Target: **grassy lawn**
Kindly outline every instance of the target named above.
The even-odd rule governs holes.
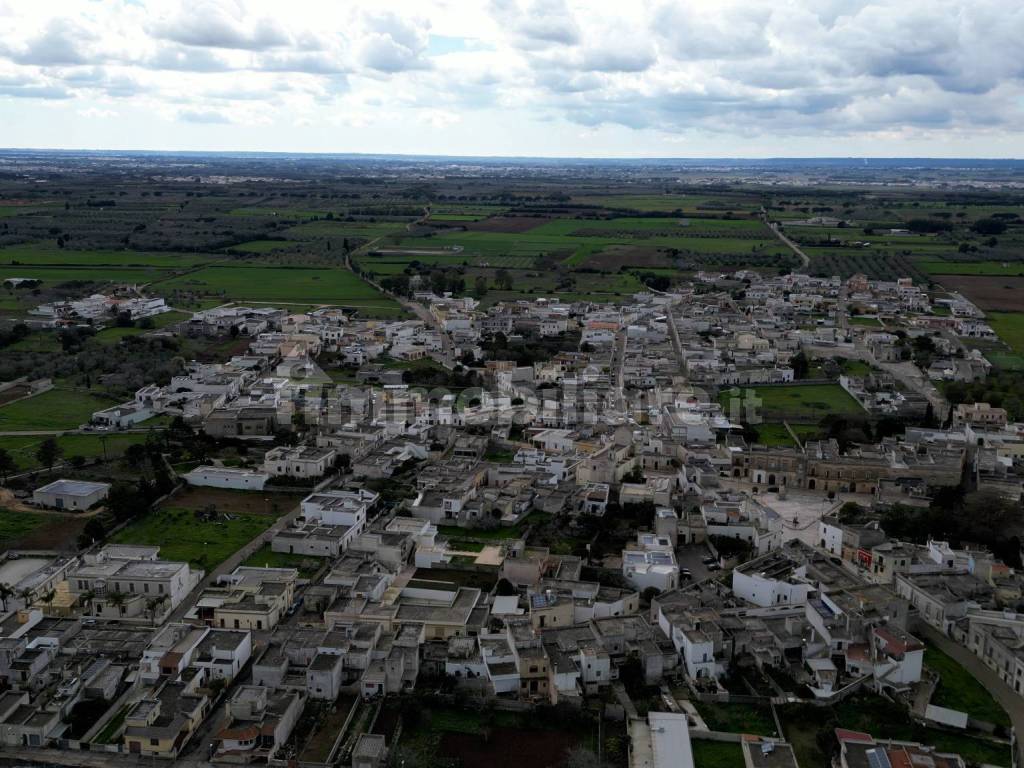
[[[710,729],[720,731],[752,734],[766,736],[777,736],[774,721],[768,708],[744,704],[730,704],[708,703],[699,702],[696,707]]]
[[[53,389],[33,397],[0,407],[0,431],[64,430],[76,428],[89,421],[93,412],[115,405],[115,400],[97,395],[73,390]]]
[[[243,562],[243,565],[253,567],[286,568],[295,568],[304,576],[310,576],[318,570],[323,562],[323,558],[307,555],[272,552],[270,544],[267,544]]]
[[[56,440],[63,450],[63,456],[65,460],[75,456],[82,456],[88,459],[104,457],[104,439],[107,458],[116,458],[122,455],[129,445],[146,442],[147,435],[142,433],[124,434],[115,433],[103,436],[96,434],[73,434],[56,437]],[[37,469],[41,466],[35,456],[38,446],[47,438],[43,436],[0,436],[0,447],[8,451],[14,459],[20,470],[27,471]]]
[[[215,567],[269,527],[275,521],[273,516],[259,513],[233,511],[229,514],[219,513],[216,520],[201,521],[196,518],[192,509],[172,506],[158,509],[134,521],[114,536],[112,540],[117,543],[159,546],[161,558],[174,561],[187,561],[207,570]]]
[[[719,742],[706,740],[692,739],[691,744],[692,752],[694,759],[694,764],[700,768],[744,768],[744,759],[741,747],[738,743]]]
[[[462,539],[452,539],[448,541],[450,549],[457,551],[470,552],[481,552],[485,545],[479,542],[470,541]]]
[[[1024,313],[998,312],[990,312],[985,319],[1000,338],[1004,342],[1016,352],[1024,354]]]
[[[929,645],[925,651],[925,664],[940,675],[941,681],[932,698],[932,704],[966,712],[973,718],[1008,727],[1011,723],[1005,711],[992,696],[989,691],[955,660],[937,648]]]
[[[394,307],[395,303],[345,268],[290,268],[233,266],[229,268],[211,267],[161,283],[158,290],[180,290],[203,291],[223,295],[227,299],[242,301],[295,302],[321,302],[349,306],[369,306]]]
[[[796,446],[785,425],[776,423],[757,424],[755,428],[758,434],[758,442],[763,445],[774,446]],[[790,424],[790,426],[802,441],[815,438],[819,432],[818,426],[813,425]]]
[[[776,421],[783,417],[790,421],[816,424],[823,417],[830,414],[857,415],[865,413],[859,404],[838,384],[822,384],[818,385],[776,385],[741,389],[738,394],[733,389],[721,391],[719,401],[728,414],[732,398],[739,397],[744,398],[741,413],[746,416],[750,411],[749,402],[753,407],[755,413],[760,413],[766,421]],[[760,402],[749,400],[756,397]]]
[[[44,515],[27,512],[18,512],[0,509],[0,547],[7,548],[10,542],[17,541],[46,523],[48,519]]]
[[[130,705],[125,705],[108,723],[93,740],[96,744],[108,744],[112,742],[123,724],[130,709]]]

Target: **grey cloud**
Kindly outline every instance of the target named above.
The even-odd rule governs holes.
[[[364,66],[385,73],[394,73],[407,70],[429,68],[430,64],[423,58],[429,42],[429,24],[420,24],[391,13],[385,13],[366,18],[368,33],[361,46],[360,59]]]
[[[272,20],[264,18],[247,23],[231,14],[220,4],[208,1],[189,4],[178,14],[168,19],[164,19],[154,24],[150,31],[154,37],[190,46],[261,51],[289,45],[290,40],[287,34]]]
[[[187,122],[201,124],[227,124],[231,121],[222,114],[214,111],[194,109],[195,110],[184,110],[178,113],[178,119]]]
[[[314,52],[315,53],[281,53],[265,54],[258,57],[253,68],[267,72],[285,72],[304,73],[320,75],[336,75],[350,71],[347,66],[326,54]]]
[[[695,14],[692,9],[673,2],[660,7],[654,14],[652,28],[654,33],[674,55],[683,60],[734,59],[747,59],[768,53],[772,50],[765,31],[771,15],[770,11],[756,8],[740,9],[725,6],[714,13]]]
[[[584,51],[580,64],[580,68],[585,70],[603,72],[641,72],[650,68],[657,60],[656,53],[648,46],[638,45],[632,48],[624,46],[588,50]]]
[[[88,60],[79,47],[81,42],[94,39],[90,33],[64,19],[52,19],[41,34],[28,41],[24,48],[17,50],[8,50],[7,55],[18,64],[45,66],[85,64]]]
[[[210,50],[179,45],[162,45],[155,53],[141,62],[143,66],[151,69],[202,73],[231,71],[229,64]]]

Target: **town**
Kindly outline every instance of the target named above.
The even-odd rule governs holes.
[[[645,288],[615,302],[525,297],[488,303],[415,277],[392,294],[409,316],[374,319],[330,305],[298,312],[270,304],[227,302],[156,324],[172,300],[142,287],[39,305],[29,313],[32,334],[120,320],[152,337],[199,339],[232,354],[179,361],[168,381],[145,383],[131,399],[94,410],[77,434],[105,441],[135,437],[118,461],[128,472],[104,482],[105,462],[49,456],[47,472],[20,474],[5,498],[9,514],[48,510],[86,518],[72,550],[13,546],[0,562],[4,616],[0,624],[0,756],[70,765],[117,765],[122,756],[233,764],[382,766],[435,764],[436,754],[470,756],[482,748],[531,751],[545,765],[567,753],[582,764],[662,765],[741,765],[1009,765],[1024,707],[1024,586],[1016,526],[1024,483],[1024,428],[1006,408],[980,401],[949,402],[944,385],[981,383],[994,372],[986,353],[998,338],[983,310],[960,292],[932,292],[911,278],[815,277],[796,270],[701,270],[659,289]],[[13,404],[55,393],[52,381],[23,378],[13,384]]]

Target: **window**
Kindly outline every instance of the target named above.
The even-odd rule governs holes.
[[[150,745],[153,746],[159,746],[159,742],[160,743],[158,738],[150,738]]]

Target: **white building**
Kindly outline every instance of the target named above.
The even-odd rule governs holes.
[[[270,478],[269,474],[240,469],[224,468],[204,465],[197,467],[182,476],[190,485],[233,489],[240,490],[261,490]]]
[[[636,718],[630,722],[629,768],[694,768],[695,764],[689,732],[687,714],[681,713],[649,712],[646,720]]]
[[[262,467],[264,472],[273,476],[283,476],[301,478],[320,478],[332,467],[337,452],[332,448],[305,446],[280,446],[272,449],[265,454]]]
[[[347,526],[356,529],[356,535],[365,528],[368,510],[379,500],[379,494],[363,489],[355,491],[332,490],[313,493],[301,501],[301,514],[308,521],[316,521],[326,525],[339,526]]]
[[[111,486],[107,483],[91,482],[63,479],[59,479],[35,490],[32,499],[34,504],[45,507],[68,510],[86,510],[105,499]]]

